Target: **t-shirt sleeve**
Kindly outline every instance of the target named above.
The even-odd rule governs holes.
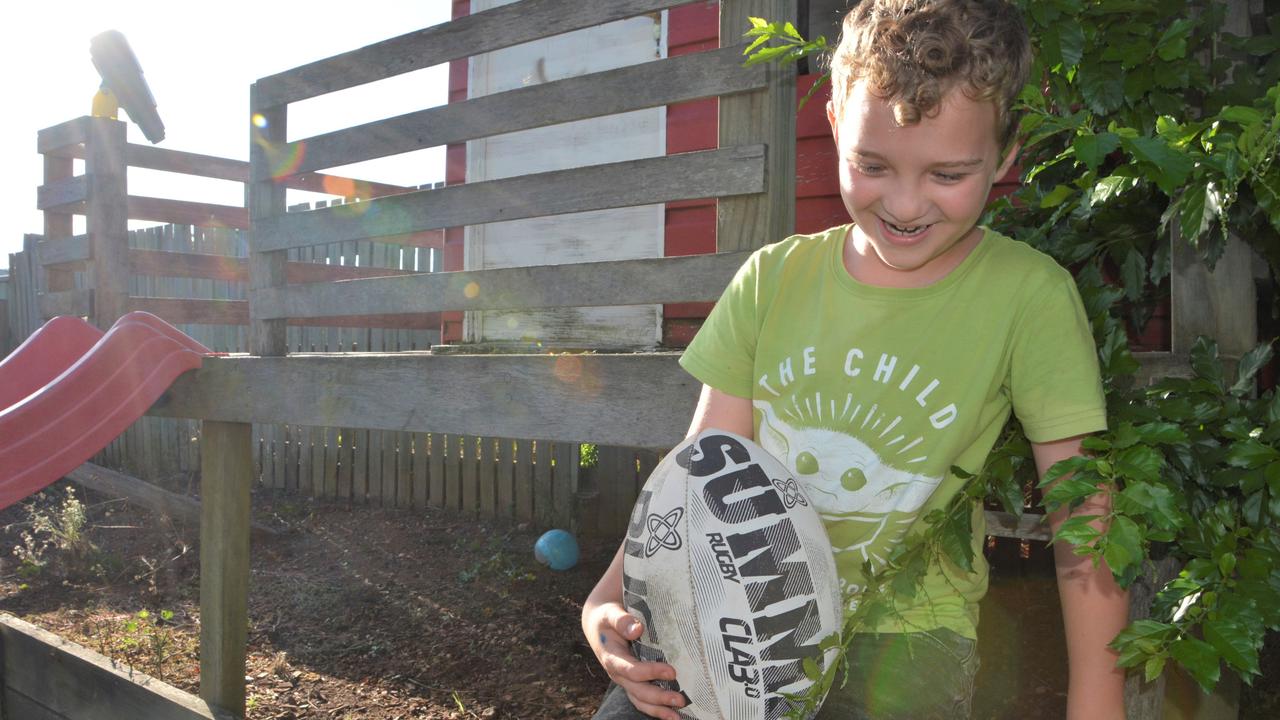
[[[740,267],[679,361],[683,368],[701,382],[723,392],[737,397],[748,398],[752,396],[754,364],[759,325],[757,321],[759,292],[761,253],[757,251]]]
[[[1009,386],[1014,412],[1031,442],[1048,442],[1107,429],[1106,406],[1101,382],[1096,348],[1085,311],[1074,282],[1067,272],[1060,269],[1030,299],[1015,329],[1010,366]]]

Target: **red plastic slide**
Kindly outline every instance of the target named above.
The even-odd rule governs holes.
[[[132,312],[119,319],[105,334],[79,318],[59,317],[52,319],[0,363],[0,510],[38,491],[88,460],[140,417],[182,372],[201,367],[203,356],[215,354],[159,318],[146,312]]]

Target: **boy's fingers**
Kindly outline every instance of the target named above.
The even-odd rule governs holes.
[[[634,640],[638,638],[642,631],[642,624],[633,616],[625,612],[618,615],[613,618],[613,626],[615,631],[620,635],[628,640]]]
[[[679,716],[672,708],[684,706],[684,698],[678,693],[664,689],[644,681],[643,683],[629,683],[623,684],[623,689],[627,691],[628,697],[636,708],[651,716],[679,720]]]
[[[604,659],[606,670],[610,676],[616,680],[623,680],[636,683],[647,683],[657,680],[675,680],[675,669],[666,663],[648,662],[637,661],[634,657],[619,655],[610,655]]]

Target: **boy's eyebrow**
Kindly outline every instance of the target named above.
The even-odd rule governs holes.
[[[970,158],[972,159],[959,160],[934,163],[931,167],[956,168],[960,168],[975,167],[983,164],[983,158]],[[853,154],[863,157],[883,161],[887,160],[883,156],[875,152],[867,150],[854,149]]]

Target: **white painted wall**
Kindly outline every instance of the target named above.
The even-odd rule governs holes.
[[[663,205],[653,205],[470,226],[466,229],[464,267],[479,269],[660,257],[663,252]],[[665,155],[665,107],[512,133],[467,143],[467,182]],[[610,23],[474,57],[470,61],[468,86],[470,98],[657,59],[666,56],[665,13]],[[661,305],[624,307],[570,308],[525,312],[468,312],[463,333],[468,342],[521,345],[540,340],[546,348],[653,348],[661,339]],[[513,0],[472,0],[472,12],[479,12]]]

